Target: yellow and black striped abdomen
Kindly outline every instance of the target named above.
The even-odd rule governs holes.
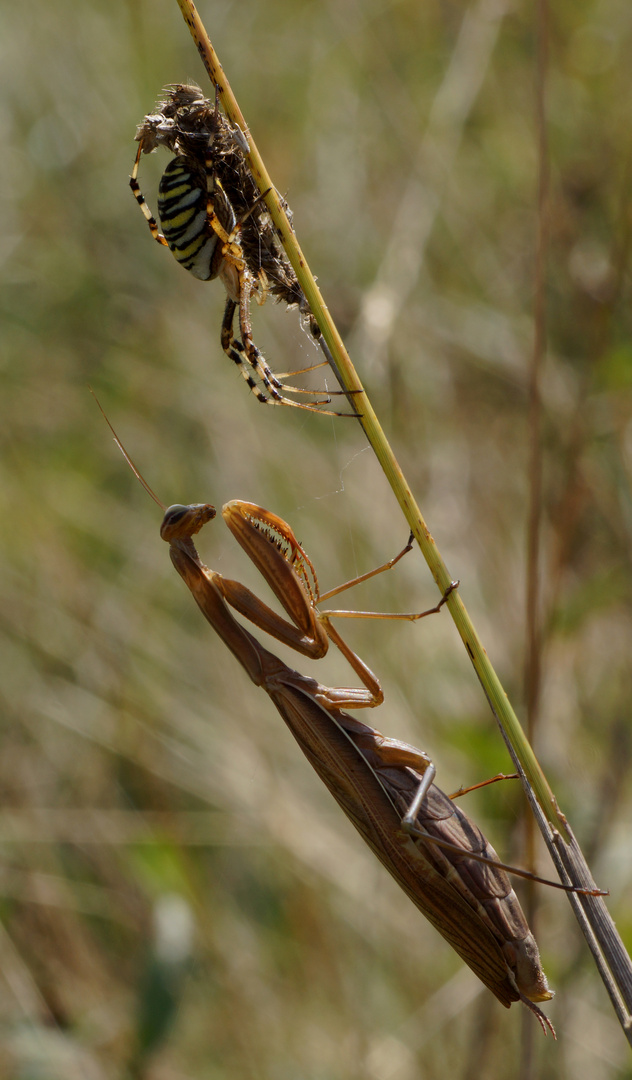
[[[217,275],[218,267],[213,265],[218,242],[218,237],[215,231],[208,226],[207,217],[208,192],[203,177],[197,171],[192,171],[185,158],[176,156],[168,165],[160,181],[158,199],[158,209],[162,227],[167,244],[180,264],[199,279],[208,280]]]

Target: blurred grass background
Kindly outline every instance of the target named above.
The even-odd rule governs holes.
[[[164,502],[254,500],[287,518],[310,552],[325,589],[394,555],[408,534],[356,424],[258,406],[219,349],[222,286],[196,282],[152,241],[127,186],[137,125],[167,82],[206,79],[175,2],[36,1],[1,13],[2,262],[1,527],[0,1074],[13,1078],[392,1079],[518,1075],[523,1010],[504,1011],[399,892],[321,787],[265,696],[251,685],[193,606],[158,536],[159,514],[125,465],[86,388],[91,383],[132,456]],[[239,4],[200,3],[202,15],[273,178],[292,206],[299,238],[487,649],[520,713],[523,694],[528,361],[532,349],[536,166],[534,118],[535,44],[532,5],[502,0],[455,2],[242,0]],[[549,129],[552,176],[545,415],[543,582],[546,612],[542,720],[537,749],[627,942],[632,942],[630,813],[632,353],[628,254],[632,8],[619,0],[555,4],[550,27]],[[448,616],[416,625],[353,625],[346,636],[382,679],[387,703],[368,720],[432,753],[447,791],[507,768],[509,761]],[[537,930],[545,968],[558,995],[548,1010],[560,1041],[535,1037],[535,1076],[630,1077],[628,1049],[563,896],[541,889]],[[521,860],[521,792],[507,783],[470,796],[466,806],[505,857]],[[254,311],[255,339],[280,371],[320,359],[295,315],[270,304]],[[395,572],[362,588],[349,604],[387,610],[420,609],[435,601],[435,587],[414,553]],[[220,520],[206,527],[199,548],[209,565],[264,590]],[[296,664],[331,685],[349,682],[343,662],[332,655],[317,665]],[[166,154],[143,160],[142,185],[152,206]]]

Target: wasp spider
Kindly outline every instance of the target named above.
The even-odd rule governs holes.
[[[177,84],[166,88],[166,95],[138,127],[136,137],[139,145],[129,184],[155,239],[170,249],[179,263],[201,281],[220,277],[227,291],[227,300],[221,330],[221,344],[228,357],[237,365],[251,390],[260,402],[283,404],[309,410],[330,403],[333,391],[308,403],[295,402],[284,393],[313,393],[284,383],[285,376],[274,375],[252,338],[250,303],[253,294],[261,304],[269,292],[293,306],[298,305],[313,335],[330,363],[331,358],[292,269],[281,246],[246,162],[247,141],[240,129],[234,129],[220,113],[217,101],[213,105],[195,85]],[[150,152],[162,145],[175,155],[167,166],[159,183],[158,208],[162,234],[139,187],[138,173],[141,154]],[[238,310],[241,341],[233,335],[234,311]],[[330,410],[315,409],[330,415]]]

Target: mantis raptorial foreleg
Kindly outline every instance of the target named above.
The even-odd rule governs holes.
[[[327,701],[331,706],[353,708],[374,707],[382,703],[383,695],[379,680],[361,658],[351,649],[331,623],[336,616],[416,620],[439,611],[458,583],[453,583],[438,604],[430,610],[417,613],[385,614],[370,612],[331,611],[319,612],[317,605],[321,597],[312,563],[290,528],[281,518],[255,504],[234,500],[223,506],[222,515],[230,530],[271,587],[291,621],[286,620],[262,601],[244,585],[205,568],[209,586],[216,590],[228,604],[260,629],[307,657],[318,659],[326,655],[330,640],[341,651],[364,685],[360,688],[327,688]],[[186,542],[199,528],[200,507],[191,508],[177,505],[167,509],[160,533],[171,545],[172,559],[179,570],[180,551],[190,552]],[[322,595],[327,599],[394,566],[411,548],[411,541],[389,562]]]

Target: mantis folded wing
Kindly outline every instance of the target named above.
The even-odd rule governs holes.
[[[171,559],[207,619],[256,684],[266,691],[313,767],[352,823],[408,896],[505,1007],[521,999],[554,1034],[552,1025],[535,1003],[551,998],[535,941],[511,884],[494,851],[476,825],[431,781],[436,771],[427,755],[407,744],[388,738],[341,710],[380,704],[382,696],[378,680],[329,625],[334,612],[318,613],[315,604],[320,597],[313,567],[288,525],[276,516],[251,504],[233,501],[224,507],[223,515],[234,534],[266,578],[293,621],[288,623],[243,586],[205,567],[191,538],[216,514],[211,504],[170,507],[165,514],[160,534],[170,545]],[[332,689],[288,667],[233,618],[228,604],[272,635],[309,657],[323,656],[331,639],[349,660],[367,689]]]

